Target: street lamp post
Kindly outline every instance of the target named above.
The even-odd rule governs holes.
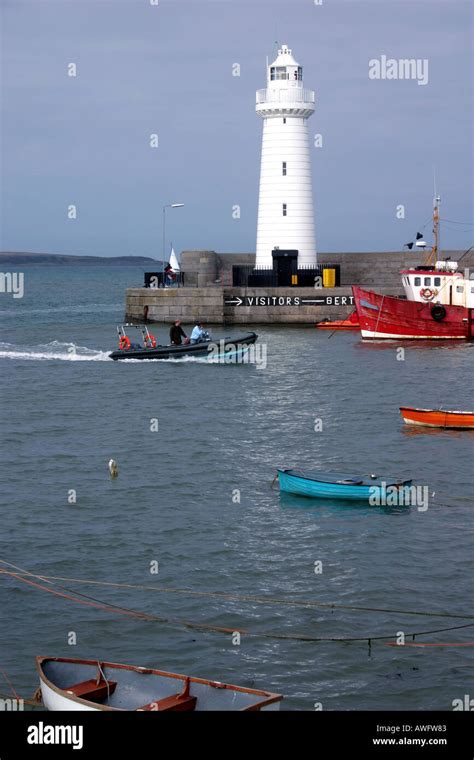
[[[173,203],[171,204],[167,204],[163,206],[163,235],[162,258],[162,282],[163,288],[165,284],[164,279],[165,248],[166,242],[165,230],[166,216],[165,212],[167,208],[177,208],[185,206],[183,203]]]

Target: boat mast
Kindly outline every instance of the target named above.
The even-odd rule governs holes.
[[[433,228],[434,242],[425,264],[434,266],[439,258],[439,212],[440,196],[435,194],[434,200],[433,215]]]

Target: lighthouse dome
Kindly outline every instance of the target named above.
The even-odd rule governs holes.
[[[278,50],[278,54],[276,60],[270,65],[275,66],[298,65],[292,54],[292,50],[286,45],[282,45],[282,47]]]

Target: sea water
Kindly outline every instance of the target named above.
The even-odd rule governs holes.
[[[45,592],[48,582],[30,578],[38,586],[0,575],[0,664],[22,697],[30,696],[38,684],[34,663],[35,655],[93,658],[157,668],[284,693],[286,710],[453,709],[453,702],[472,692],[473,648],[458,645],[472,641],[472,615],[473,477],[474,433],[404,427],[398,409],[402,405],[472,409],[473,344],[408,343],[402,353],[396,343],[362,343],[358,333],[321,334],[312,327],[253,325],[267,354],[264,369],[249,363],[209,363],[205,360],[138,362],[112,362],[107,356],[117,343],[116,325],[123,320],[125,288],[143,282],[140,267],[27,267],[22,299],[3,292],[0,301],[1,499],[1,559],[37,575],[68,579],[54,582],[59,595]],[[273,482],[277,466],[409,478],[429,491],[428,509],[332,503],[279,494]],[[101,603],[134,610],[171,621],[145,620],[100,608]],[[455,629],[416,637],[415,642],[450,646],[411,647],[413,632]],[[168,325],[152,325],[158,342],[168,342]],[[217,339],[242,328],[209,327]],[[120,475],[112,480],[107,469],[110,458],[117,460]],[[199,630],[182,622],[224,628],[228,631]],[[362,639],[348,643],[299,639]],[[99,581],[85,586],[70,579]]]

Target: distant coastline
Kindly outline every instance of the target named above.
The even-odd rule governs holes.
[[[33,264],[72,266],[162,266],[162,261],[143,256],[119,256],[113,257],[57,254],[22,252],[0,252],[0,267],[7,265],[19,266]]]

